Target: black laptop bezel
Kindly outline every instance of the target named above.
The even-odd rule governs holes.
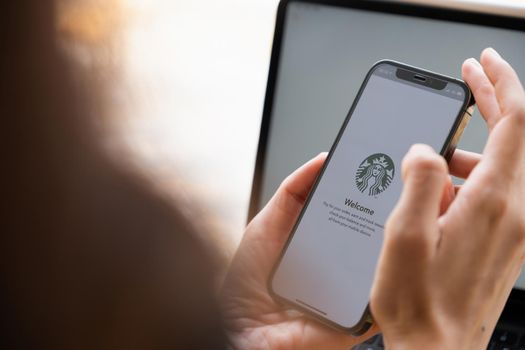
[[[508,29],[525,32],[525,18],[514,17],[494,14],[471,12],[459,9],[444,8],[430,5],[398,2],[359,0],[281,0],[278,8],[266,92],[254,173],[248,215],[248,222],[260,211],[259,204],[261,196],[262,183],[268,138],[271,122],[278,71],[282,41],[285,25],[287,7],[292,2],[308,4],[325,5],[344,8],[364,10],[375,12],[401,15],[459,23],[479,25],[497,28]],[[513,289],[502,316],[502,320],[525,325],[525,290]]]

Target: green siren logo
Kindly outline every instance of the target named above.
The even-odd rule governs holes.
[[[375,196],[387,189],[391,183],[394,176],[395,170],[394,164],[392,160],[387,154],[377,153],[366,158],[360,165],[356,174],[356,184],[358,188],[362,193],[366,193],[370,196]]]

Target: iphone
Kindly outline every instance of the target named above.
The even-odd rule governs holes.
[[[414,143],[428,144],[448,159],[453,153],[458,140],[471,115],[474,102],[469,88],[463,81],[390,60],[384,60],[375,64],[368,73],[332,148],[269,280],[269,289],[273,297],[298,309],[337,329],[356,335],[364,333],[373,322],[368,307],[369,296],[383,239],[384,223],[401,195],[402,185],[400,174],[402,158]]]

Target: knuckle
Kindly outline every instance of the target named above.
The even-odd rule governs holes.
[[[525,128],[525,101],[520,101],[514,108],[512,112],[510,117],[514,119],[519,128]]]
[[[524,219],[522,215],[518,215],[522,213],[517,213],[515,217],[517,217],[517,221],[515,225],[514,235],[514,244],[519,250],[523,250],[525,247],[525,217]]]
[[[429,243],[427,238],[428,236],[423,226],[414,221],[417,220],[404,220],[396,216],[392,216],[387,222],[385,226],[385,233],[386,231],[389,245],[394,249],[403,252],[401,253],[416,257],[424,257],[428,255],[429,251]]]
[[[283,180],[280,184],[275,194],[277,196],[281,196],[284,194],[288,194],[289,192],[289,187],[290,181],[289,176]]]
[[[399,236],[402,232],[402,226],[397,218],[397,216],[393,215],[386,221],[385,226],[385,231],[389,237],[395,237]]]
[[[488,82],[483,82],[475,91],[477,95],[482,96],[493,95],[494,93],[494,87]]]
[[[291,190],[291,185],[293,181],[292,175],[290,175],[284,179],[278,188],[272,199],[273,203],[284,212],[294,215],[304,204],[307,198],[298,194]]]
[[[487,186],[482,187],[479,191],[477,196],[478,200],[477,205],[481,212],[493,219],[497,219],[502,217],[507,210],[508,204],[508,197],[506,191],[499,186],[494,185],[489,183]]]

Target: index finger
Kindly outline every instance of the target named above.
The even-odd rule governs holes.
[[[489,171],[496,173],[503,179],[509,179],[513,176],[525,157],[525,93],[517,75],[510,65],[492,49],[485,49],[481,58],[481,62],[486,73],[490,80],[494,85],[497,97],[502,114],[501,118],[494,127],[490,134],[484,154]]]
[[[480,60],[486,74],[494,86],[497,99],[500,105],[500,109],[503,115],[510,115],[519,112],[523,112],[523,107],[525,103],[525,92],[517,74],[507,61],[505,61],[493,48],[487,48],[482,52]]]

